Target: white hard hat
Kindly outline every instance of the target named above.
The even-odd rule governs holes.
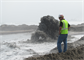
[[[59,17],[65,17],[63,15],[59,15]]]

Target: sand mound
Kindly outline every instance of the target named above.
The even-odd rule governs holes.
[[[80,59],[83,60],[84,58],[84,44],[80,46],[72,49],[67,50],[65,53],[60,53],[54,54],[54,53],[42,56],[38,57],[32,57],[24,59],[25,60],[66,60],[64,59],[68,60],[66,59],[76,60]]]

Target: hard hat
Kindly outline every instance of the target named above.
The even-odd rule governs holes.
[[[59,15],[59,17],[63,17],[64,19],[64,16],[63,15]]]

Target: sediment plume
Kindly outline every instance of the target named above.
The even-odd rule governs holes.
[[[58,34],[59,24],[58,20],[57,20],[52,16],[48,16],[50,15],[46,16],[43,16],[40,21],[41,21],[39,24],[38,28],[35,33],[32,34],[31,39],[31,40],[36,42],[36,41],[40,42],[38,41],[47,41],[57,39]]]

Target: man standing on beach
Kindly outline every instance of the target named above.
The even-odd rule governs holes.
[[[67,48],[67,41],[68,31],[70,27],[70,24],[65,20],[63,15],[59,15],[60,24],[59,31],[59,35],[57,43],[58,52],[61,53],[62,51],[61,45],[62,41],[64,44],[64,48],[63,52],[66,52]]]

